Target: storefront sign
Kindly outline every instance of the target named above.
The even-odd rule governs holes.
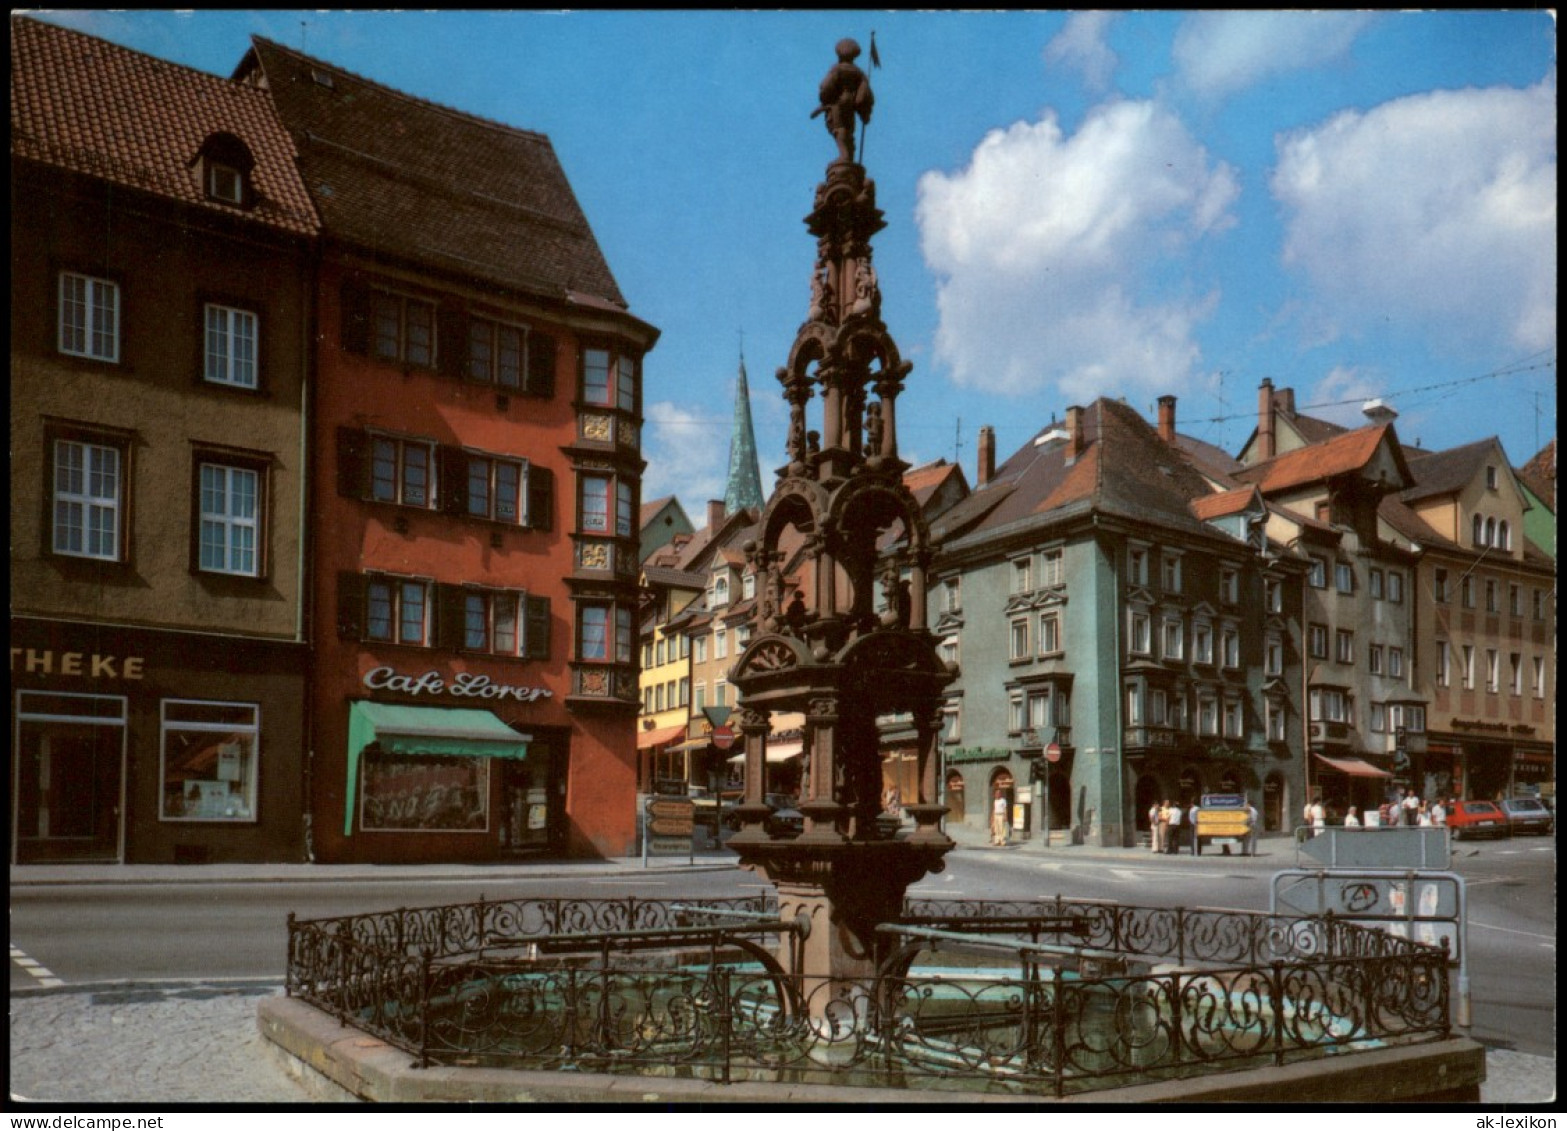
[[[91,679],[116,679],[139,680],[144,678],[145,657],[79,652],[60,652],[18,647],[11,647],[10,652],[11,673],[17,673],[70,676]]]
[[[400,692],[411,695],[445,695],[459,698],[482,699],[512,699],[526,703],[553,696],[552,691],[546,688],[496,684],[486,674],[459,672],[448,681],[434,670],[418,675],[403,674],[390,667],[376,667],[363,676],[362,683],[368,689]]]
[[[1536,729],[1531,726],[1520,724],[1510,726],[1503,722],[1487,722],[1480,720],[1469,720],[1455,719],[1451,724],[1454,730],[1482,732],[1528,736],[1534,735]]]

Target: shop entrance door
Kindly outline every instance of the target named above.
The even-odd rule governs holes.
[[[548,849],[553,841],[552,832],[558,821],[551,770],[552,760],[548,744],[536,741],[530,744],[527,756],[524,760],[496,760],[500,770],[503,805],[502,847],[510,851],[531,851]]]
[[[77,717],[18,713],[18,738],[15,750],[14,857],[17,863],[118,861],[121,853],[121,812],[125,735],[123,699],[108,697],[39,695],[22,692],[22,709],[66,708]],[[99,712],[99,717],[82,718],[80,712]]]

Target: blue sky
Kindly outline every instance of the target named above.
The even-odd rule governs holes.
[[[1393,404],[1401,439],[1434,450],[1497,434],[1516,465],[1556,434],[1556,70],[1554,21],[1548,12],[1317,13],[585,12],[369,13],[264,11],[39,13],[44,17],[173,61],[227,76],[257,33],[404,91],[550,136],[632,310],[664,332],[646,363],[645,499],[675,492],[698,523],[705,498],[722,496],[738,356],[744,346],[766,489],[782,459],[786,413],[774,377],[806,312],[814,246],[802,223],[835,145],[811,110],[839,37],[875,38],[883,67],[869,70],[877,100],[863,155],[889,226],[874,241],[885,321],[914,369],[898,410],[900,449],[913,462],[958,456],[972,483],[977,429],[992,424],[1003,459],[1069,405],[1120,396],[1152,418],[1158,395],[1177,394],[1180,430],[1235,452],[1253,428],[1260,380],[1294,388],[1302,409],[1353,426],[1370,396]]]

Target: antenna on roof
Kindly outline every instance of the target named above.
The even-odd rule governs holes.
[[[961,418],[957,418],[955,425],[954,460],[954,464],[959,464],[962,441],[962,425]]]

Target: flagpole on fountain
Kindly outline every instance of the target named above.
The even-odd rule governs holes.
[[[879,69],[881,65],[879,54],[875,39],[875,32],[873,28],[870,35],[869,58],[872,69]],[[858,163],[863,165],[866,135],[868,131],[869,120],[865,120],[861,125]]]

